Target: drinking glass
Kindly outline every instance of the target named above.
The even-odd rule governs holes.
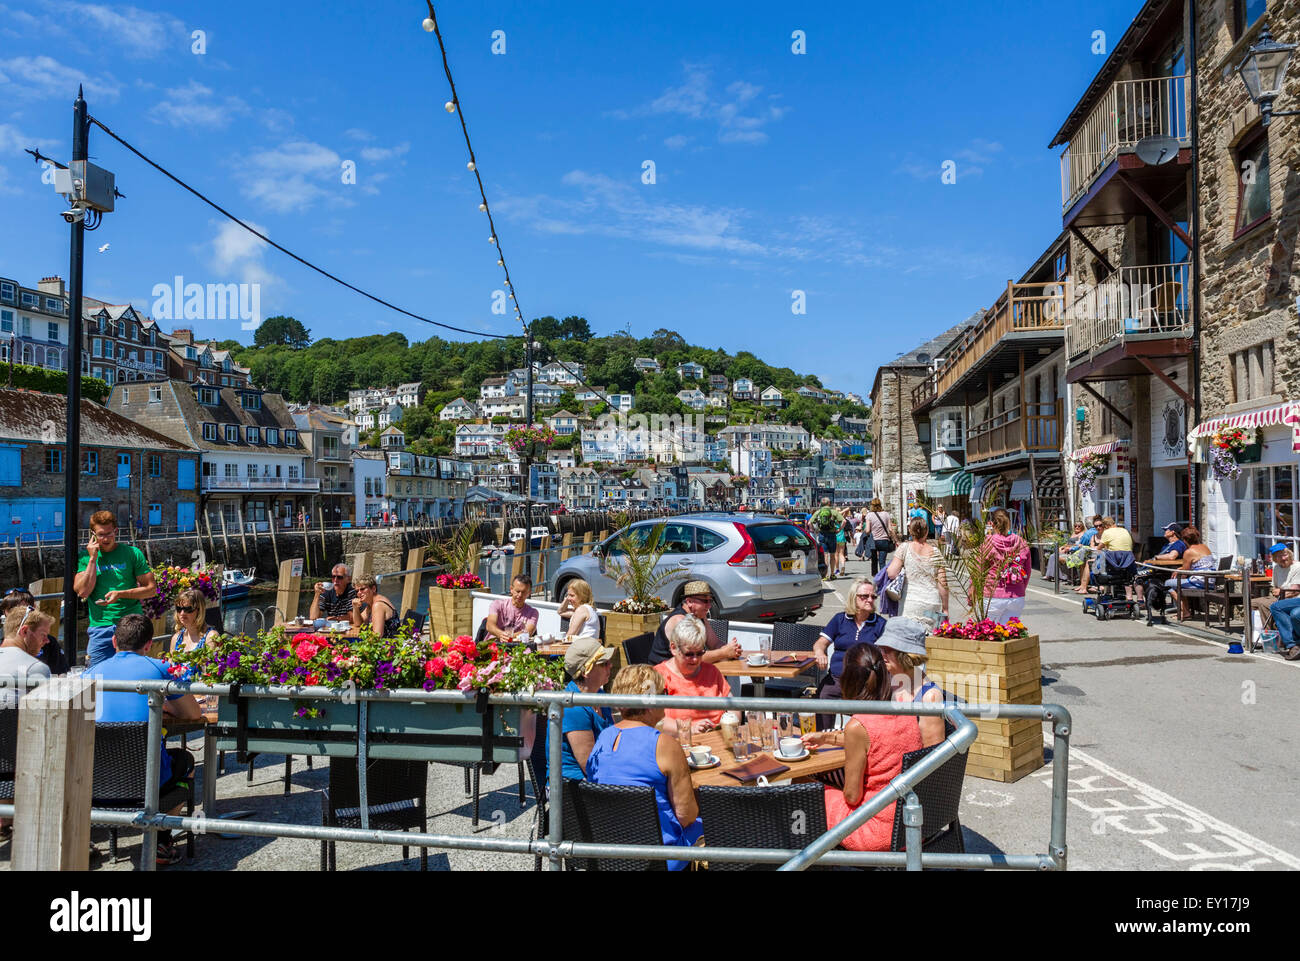
[[[751,710],[748,714],[748,724],[749,742],[754,753],[762,752],[768,739],[768,720],[763,712]]]
[[[677,721],[677,733],[678,741],[684,753],[689,757],[689,749],[692,743],[692,736],[689,719],[680,717]]]
[[[792,714],[788,712],[780,712],[777,717],[777,723],[779,731],[779,738],[783,738],[797,735]],[[779,748],[779,740],[777,745]]]
[[[770,662],[771,649],[772,641],[770,636],[761,636],[759,639],[759,650],[765,662]]]

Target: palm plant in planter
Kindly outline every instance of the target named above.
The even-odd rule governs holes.
[[[616,603],[607,618],[606,641],[619,644],[628,638],[657,628],[661,613],[669,610],[669,605],[656,593],[663,585],[685,573],[686,569],[681,566],[659,569],[659,564],[667,548],[663,538],[665,523],[660,523],[651,528],[640,528],[625,534],[618,540],[617,548],[621,556],[620,560],[609,562],[609,573],[628,596]]]
[[[473,635],[472,600],[471,591],[483,589],[484,585],[474,570],[477,560],[476,524],[467,523],[460,526],[447,540],[432,543],[428,546],[445,572],[436,575],[436,586],[429,587],[429,614],[431,621],[431,636],[448,635]]]

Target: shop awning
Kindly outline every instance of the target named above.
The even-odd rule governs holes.
[[[1030,478],[1026,477],[1015,480],[1012,484],[1008,493],[1008,499],[1013,501],[1028,500],[1032,498],[1033,492],[1032,484]]]
[[[1198,424],[1188,435],[1189,444],[1208,439],[1215,433],[1226,428],[1259,428],[1284,424],[1292,426],[1293,436],[1293,451],[1300,452],[1300,402],[1290,401],[1273,407],[1212,419]]]
[[[1071,460],[1080,461],[1094,454],[1109,454],[1121,449],[1126,449],[1130,442],[1126,439],[1114,441],[1104,444],[1091,446],[1075,450],[1071,455]]]
[[[963,470],[939,473],[929,475],[926,482],[926,494],[933,498],[940,498],[970,494],[973,486],[973,478],[971,474]]]

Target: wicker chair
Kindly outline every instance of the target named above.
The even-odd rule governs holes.
[[[812,651],[822,631],[821,627],[814,625],[777,622],[772,625],[772,652]],[[778,696],[801,697],[806,687],[818,685],[827,672],[813,663],[801,677],[788,679],[776,678],[767,680],[765,687],[768,694]]]
[[[623,643],[623,648],[627,664],[649,664],[649,658],[655,635],[648,632],[627,638]]]
[[[601,785],[586,781],[565,782],[563,793],[563,831],[565,840],[593,842],[662,845],[662,837],[654,789],[647,785]],[[667,863],[661,860],[639,860],[624,858],[571,858],[568,863],[572,869],[596,871],[666,871]]]
[[[422,614],[413,609],[409,609],[402,617],[400,623],[405,625],[408,621],[412,622],[412,636],[416,638],[420,637],[423,631],[427,618],[427,614]]]
[[[770,787],[743,787],[700,786],[698,793],[701,821],[706,827],[706,842],[711,847],[765,848],[801,849],[827,830],[822,784],[817,783],[775,785]],[[777,869],[778,864],[710,861],[710,871],[768,871]],[[799,834],[793,832],[794,825],[803,828]]]
[[[370,829],[404,831],[414,828],[419,834],[424,832],[427,820],[427,762],[371,759],[367,764],[367,794]],[[362,824],[356,759],[332,759],[329,768],[329,787],[322,797],[322,824],[327,827],[360,828]],[[321,871],[335,871],[336,842],[321,841]],[[420,847],[421,871],[428,870],[427,848]],[[403,861],[407,859],[410,847],[403,845],[402,850]]]
[[[18,720],[19,712],[14,705],[0,708],[0,802],[12,803],[14,799],[17,743],[18,739]]]
[[[726,644],[730,630],[730,624],[729,620],[708,618],[706,623],[708,627],[719,640]]]
[[[922,851],[933,853],[965,853],[964,841],[958,815],[967,757],[965,753],[958,753],[914,788],[922,807]],[[891,851],[906,851],[906,845],[903,818],[904,803],[900,800],[895,807]],[[918,763],[939,745],[904,753],[901,770],[906,771]]]
[[[146,768],[148,748],[148,721],[133,722],[102,722],[95,725],[94,760],[92,787],[92,808],[135,812],[144,808],[146,795]],[[184,802],[187,815],[192,817],[194,809],[193,775],[159,798],[158,811],[167,812]],[[119,827],[110,827],[110,858],[117,860]],[[194,841],[192,832],[185,832],[187,858],[194,858]]]
[[[1220,557],[1216,572],[1199,572],[1195,575],[1187,576],[1200,576],[1205,585],[1201,588],[1188,586],[1185,579],[1175,572],[1175,576],[1179,582],[1177,586],[1179,596],[1180,620],[1185,619],[1190,612],[1190,601],[1197,600],[1203,605],[1205,627],[1210,627],[1210,605],[1216,602],[1224,604],[1228,609],[1225,619],[1225,628],[1230,617],[1230,604],[1241,601],[1239,597],[1228,601],[1224,600],[1227,582],[1222,573],[1231,570],[1233,557],[1229,556]]]

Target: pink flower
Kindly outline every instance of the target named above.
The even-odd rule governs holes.
[[[309,640],[304,640],[295,647],[295,653],[299,660],[303,662],[310,661],[321,649],[319,645],[313,643]]]

